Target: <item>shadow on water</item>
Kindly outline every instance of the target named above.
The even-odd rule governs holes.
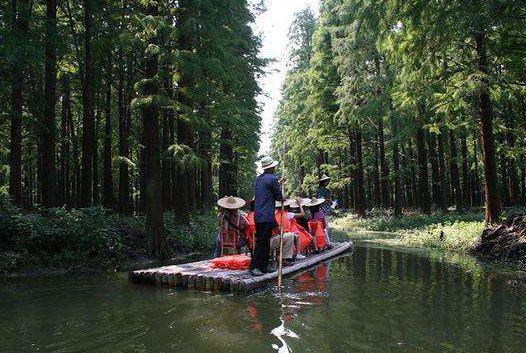
[[[353,253],[286,280],[281,295],[272,287],[249,296],[216,295],[178,290],[160,289],[130,284],[124,276],[38,279],[9,281],[0,284],[0,352],[7,352],[192,352],[408,352],[524,352],[526,345],[526,294],[513,276],[491,271],[471,270],[419,255],[386,248],[358,246]]]

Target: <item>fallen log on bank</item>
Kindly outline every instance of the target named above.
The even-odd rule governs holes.
[[[507,220],[499,225],[486,228],[483,232],[477,243],[472,250],[473,253],[479,255],[483,258],[491,260],[503,260],[522,261],[526,262],[526,215],[513,214],[509,216]]]

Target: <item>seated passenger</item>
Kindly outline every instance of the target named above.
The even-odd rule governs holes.
[[[302,206],[309,202],[310,199],[297,198],[289,207],[285,207],[285,210],[295,215],[292,219],[290,214],[288,215],[290,220],[291,226],[291,231],[295,233],[299,239],[299,248],[297,245],[296,249],[297,253],[304,254],[312,248],[312,235],[308,231],[308,220],[306,215]]]
[[[280,226],[283,225],[283,257],[286,261],[285,264],[292,263],[297,258],[303,259],[305,257],[299,253],[301,247],[299,235],[294,232],[293,223],[294,218],[304,216],[303,208],[300,204],[299,207],[300,213],[294,213],[290,212],[290,206],[294,201],[292,200],[286,200],[283,204],[285,211],[282,216],[281,206],[282,207],[281,201],[276,202],[276,206],[275,217],[277,226],[274,230],[273,235],[271,238],[271,250],[279,249],[280,244],[279,242]],[[301,199],[295,201],[301,203]],[[296,252],[293,250],[296,249]]]
[[[248,221],[245,215],[238,210],[245,205],[245,201],[243,199],[236,197],[230,196],[228,197],[224,197],[218,200],[217,204],[219,207],[219,212],[217,218],[220,229],[216,243],[215,257],[223,256],[224,248],[222,241],[223,237],[228,236],[234,236],[237,241],[234,245],[235,251],[239,252],[242,246],[246,244],[245,235],[249,225]]]
[[[331,247],[330,243],[331,244],[327,229],[327,222],[325,217],[325,213],[320,206],[326,201],[322,198],[318,199],[314,197],[304,206],[308,207],[311,216],[309,222],[319,222],[322,224],[323,232],[324,243],[326,243],[329,248]],[[319,249],[319,245],[320,239],[313,234],[313,241],[314,247],[317,251]]]
[[[290,212],[302,214],[302,216],[299,216],[294,218],[298,225],[305,229],[308,229],[308,220],[307,215],[305,212],[301,212],[299,208],[299,204],[297,199],[290,206]],[[301,201],[301,205],[304,206],[310,201],[310,198],[299,198]]]

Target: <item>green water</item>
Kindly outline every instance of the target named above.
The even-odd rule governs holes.
[[[102,277],[30,279],[0,282],[0,352],[214,352],[307,352],[526,352],[526,293],[513,277],[489,271],[467,270],[421,256],[393,250],[370,247],[357,247],[355,253],[288,280],[281,296],[271,288],[250,296],[216,295],[178,290],[160,289],[128,283],[125,275]]]

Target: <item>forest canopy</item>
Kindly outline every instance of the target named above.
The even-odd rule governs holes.
[[[311,193],[321,173],[330,174],[342,205],[354,209],[361,217],[374,208],[390,209],[395,216],[416,209],[429,214],[435,209],[446,212],[453,207],[458,211],[485,205],[487,223],[499,221],[501,207],[526,204],[526,70],[526,3],[522,1],[434,1],[322,0],[318,19],[308,10],[298,13],[290,32],[291,58],[277,115],[276,131],[273,142],[273,153],[284,161],[291,192]]]
[[[262,9],[260,5],[244,0],[206,1],[50,0],[42,1],[0,0],[0,193],[9,196],[13,204],[27,210],[63,207],[67,209],[103,206],[125,215],[145,214],[150,255],[162,256],[164,252],[163,212],[173,212],[178,223],[187,223],[191,212],[210,209],[218,195],[249,195],[254,162],[258,152],[260,119],[256,97],[260,92],[257,80],[267,61],[258,56],[261,41],[252,28],[255,17]]]

